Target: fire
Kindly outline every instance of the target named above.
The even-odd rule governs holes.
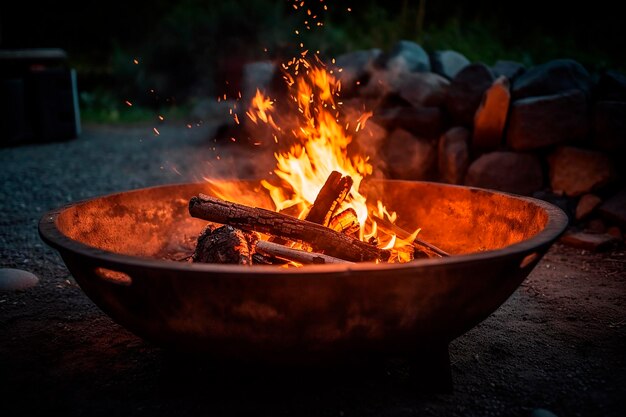
[[[412,244],[419,230],[402,239],[392,232],[379,226],[374,218],[384,219],[389,223],[396,223],[396,213],[389,212],[381,201],[372,204],[359,191],[362,180],[373,172],[373,168],[368,156],[350,153],[349,146],[353,139],[349,126],[354,126],[353,133],[363,128],[373,113],[365,112],[352,122],[343,120],[340,98],[341,84],[315,55],[316,63],[310,63],[304,56],[293,59],[283,66],[286,82],[290,90],[289,104],[293,114],[297,115],[296,121],[280,118],[274,113],[274,102],[257,90],[246,116],[255,124],[264,123],[273,128],[276,141],[280,138],[294,142],[287,151],[275,152],[276,166],[274,172],[281,181],[278,185],[265,180],[261,182],[268,191],[277,211],[296,210],[300,218],[304,218],[331,172],[337,171],[352,178],[354,185],[338,211],[350,208],[356,212],[360,227],[358,234],[360,240],[373,242],[381,248],[392,249],[392,262],[405,262],[410,260],[413,252]]]
[[[258,89],[255,96],[252,100],[250,110],[246,112],[246,114],[252,122],[257,123],[259,120],[270,125],[272,127],[277,130],[279,130],[278,126],[274,122],[271,115],[269,114],[273,107],[273,102],[268,98],[262,95],[262,94]]]

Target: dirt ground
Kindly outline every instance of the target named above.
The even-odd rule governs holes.
[[[0,267],[30,270],[41,279],[37,286],[24,291],[0,292],[0,409],[3,415],[128,416],[266,415],[271,416],[540,416],[544,408],[559,416],[623,416],[626,409],[626,254],[623,247],[599,255],[555,244],[513,296],[485,321],[450,344],[454,390],[452,394],[428,394],[415,389],[408,381],[406,363],[400,360],[349,368],[281,369],[222,366],[206,358],[185,358],[148,344],[111,321],[81,291],[55,251],[43,244],[37,235],[37,221],[44,212],[70,202],[111,192],[232,173],[235,159],[240,175],[255,177],[270,169],[250,150],[213,148],[210,127],[160,128],[161,136],[153,136],[150,126],[126,127],[90,126],[78,140],[60,143],[0,149],[2,196],[0,203]]]

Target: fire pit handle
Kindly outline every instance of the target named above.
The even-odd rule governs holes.
[[[532,252],[524,257],[520,263],[519,267],[520,269],[533,268],[538,261],[541,257],[538,252]]]
[[[125,286],[129,286],[132,284],[132,280],[131,276],[126,273],[109,269],[102,267],[96,267],[93,272],[101,279],[110,283],[117,285]]]

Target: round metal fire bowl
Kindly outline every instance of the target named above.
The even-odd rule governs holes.
[[[394,181],[372,181],[366,185],[368,198],[381,197],[388,208],[399,213],[399,225],[409,231],[421,226],[421,238],[455,255],[448,258],[419,260],[404,264],[315,265],[298,268],[202,264],[164,260],[163,256],[190,246],[206,222],[188,216],[188,199],[200,192],[215,196],[215,186],[206,183],[160,186],[96,198],[51,211],[41,218],[38,229],[43,240],[59,251],[68,268],[86,294],[115,321],[141,337],[160,345],[188,351],[204,351],[221,358],[283,360],[364,354],[407,354],[446,344],[486,318],[511,295],[567,225],[567,218],[559,208],[542,201],[481,189],[422,182]],[[239,203],[272,207],[257,181],[224,181],[220,184],[235,192]]]

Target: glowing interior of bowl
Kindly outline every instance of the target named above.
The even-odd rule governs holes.
[[[421,182],[395,181],[371,181],[363,187],[368,196],[384,196],[389,207],[398,213],[398,225],[408,230],[421,227],[420,237],[452,254],[464,254],[499,249],[532,237],[544,228],[549,218],[546,210],[531,200],[500,193],[463,187]],[[69,207],[60,213],[56,222],[60,231],[70,238],[92,247],[124,255],[174,259],[168,255],[193,250],[196,238],[207,222],[190,217],[187,210],[189,199],[200,192],[213,195],[214,186],[205,183],[158,187],[127,192],[98,198]],[[253,203],[260,207],[271,208],[272,204],[264,189],[258,181],[224,181],[220,184],[235,188],[239,196],[238,202],[245,204]]]

